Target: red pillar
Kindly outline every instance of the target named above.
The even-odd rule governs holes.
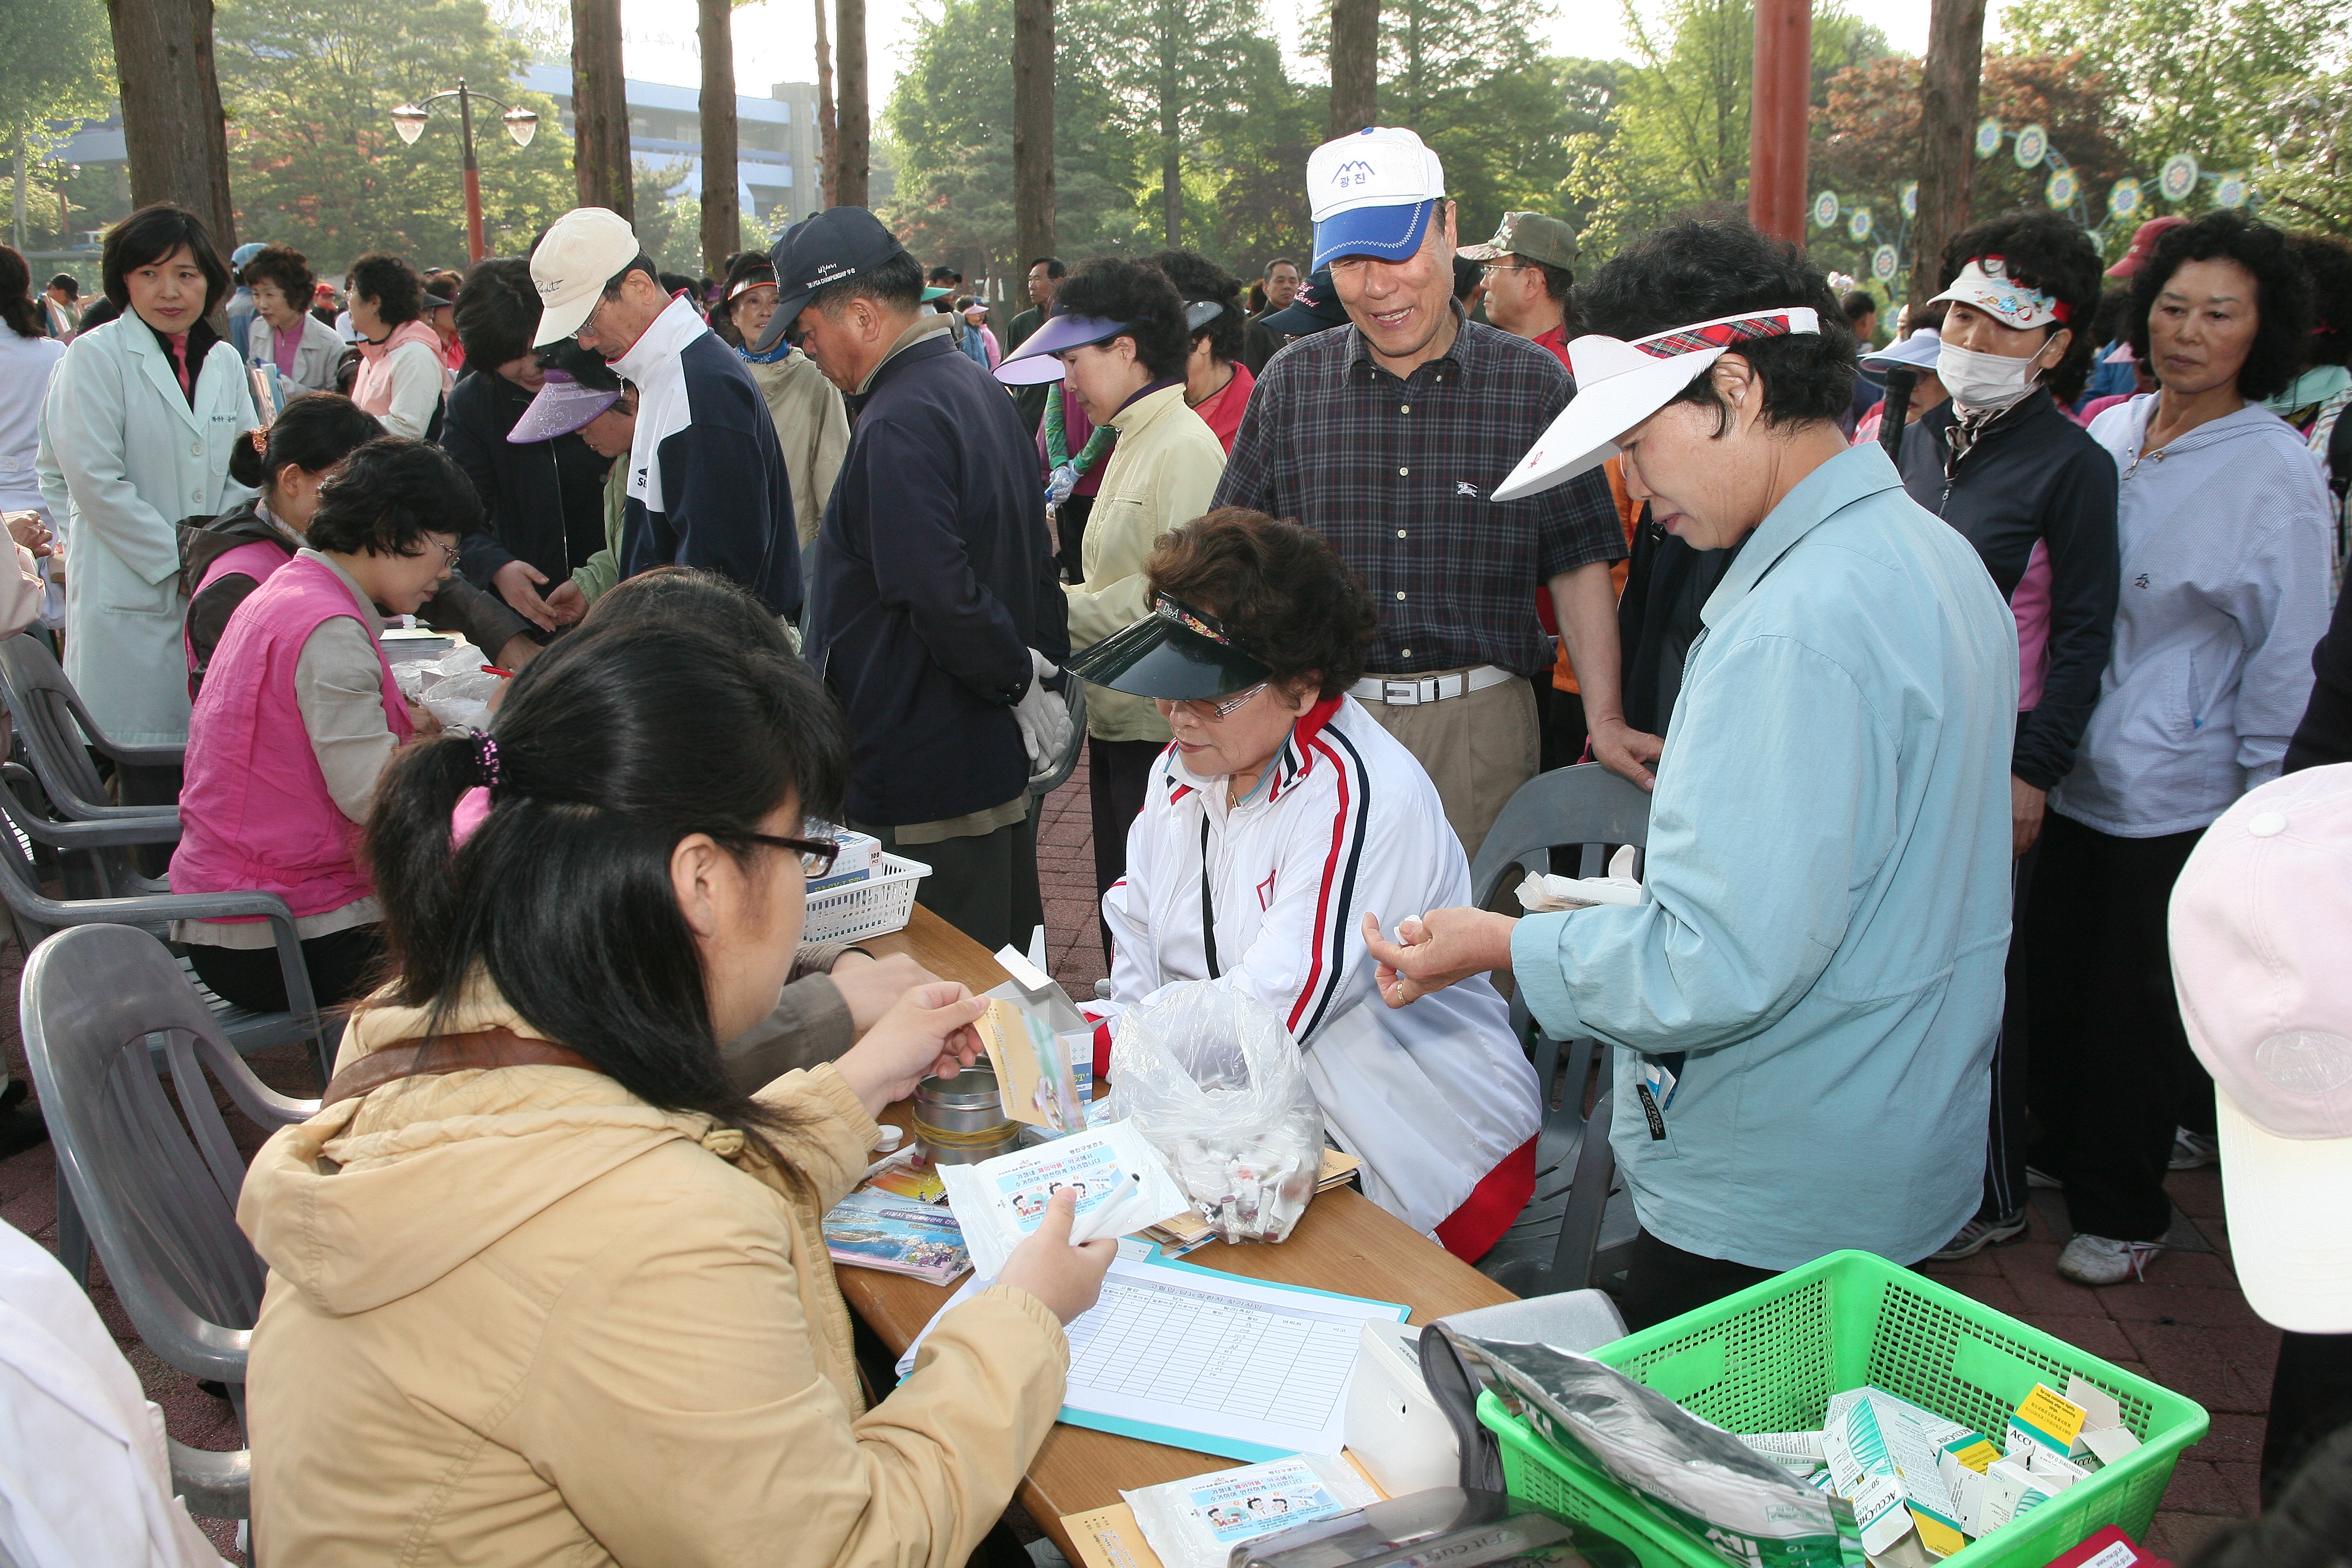
[[[1749,209],[1752,224],[1769,235],[1803,245],[1809,203],[1807,178],[1811,75],[1811,0],[1756,0]]]

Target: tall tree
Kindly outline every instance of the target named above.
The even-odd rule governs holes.
[[[1055,223],[1054,153],[1055,57],[1054,0],[1013,0],[1014,195],[1017,253],[1024,258],[1048,256],[1055,250]]]
[[[623,57],[621,0],[572,0],[572,91],[575,128],[573,164],[579,206],[604,206],[628,219],[634,216],[634,191]]]
[[[0,10],[0,150],[11,154],[10,178],[16,244],[22,249],[27,243],[27,211],[41,161],[83,120],[103,115],[111,87],[103,66],[108,53],[107,16],[98,0],[12,0]],[[61,234],[66,226],[61,216],[52,226]]]
[[[1242,77],[1236,68],[1248,40],[1257,35],[1259,16],[1255,0],[1124,0],[1105,14],[1109,79],[1139,140],[1150,142],[1159,175],[1163,243],[1171,249],[1183,244],[1184,178],[1187,163],[1197,150],[1205,117],[1247,105]]]
[[[836,205],[837,123],[834,89],[832,55],[828,40],[827,17],[829,0],[814,0],[814,43],[815,47],[820,175],[820,210]]]
[[[1972,142],[1978,117],[1986,0],[1933,0],[1921,100],[1921,132],[1911,294],[1913,300],[1927,300],[1940,289],[1941,250],[1946,241],[1969,225],[1972,214],[1971,185],[1975,163]]]
[[[703,272],[715,279],[723,275],[727,258],[741,247],[741,224],[738,174],[738,130],[731,21],[732,0],[698,0],[698,29],[702,77],[699,102],[701,152],[700,237]]]
[[[837,47],[839,83],[835,173],[835,201],[841,205],[869,205],[870,124],[868,104],[869,83],[865,0],[836,0]]]
[[[133,202],[139,205],[168,201],[184,206],[202,217],[224,253],[235,246],[235,216],[229,184],[225,118],[214,56],[213,0],[108,0]]]
[[[1331,84],[1327,139],[1335,139],[1376,123],[1380,60],[1381,0],[1331,0],[1329,42]]]

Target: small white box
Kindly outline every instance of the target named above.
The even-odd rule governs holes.
[[[1344,1432],[1347,1447],[1383,1490],[1393,1497],[1428,1489],[1460,1485],[1459,1439],[1428,1392],[1420,1368],[1417,1328],[1403,1323],[1368,1321],[1361,1325],[1355,1371],[1349,1390]]]

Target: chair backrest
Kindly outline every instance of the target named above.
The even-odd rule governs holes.
[[[65,924],[59,905],[43,893],[35,844],[19,820],[26,809],[5,781],[0,781],[0,899],[4,899],[22,952],[28,954]]]
[[[1071,722],[1071,733],[1060,757],[1045,772],[1033,775],[1027,793],[1034,797],[1042,798],[1058,789],[1071,775],[1087,742],[1087,707],[1084,681],[1074,677],[1066,679],[1063,700]]]
[[[86,748],[85,733],[97,733],[66,676],[45,643],[27,633],[0,638],[0,695],[26,744],[27,756],[42,786],[67,816],[83,816],[106,805],[104,785]]]
[[[1488,832],[1471,868],[1472,890],[1477,908],[1488,908],[1514,868],[1574,876],[1601,876],[1603,846],[1646,847],[1650,796],[1639,787],[1597,763],[1585,763],[1538,774],[1515,792]],[[1551,858],[1551,851],[1572,847],[1582,851],[1577,864],[1562,866]]]
[[[302,1119],[317,1108],[268,1090],[238,1059],[162,943],[131,927],[89,924],[60,931],[33,952],[26,965],[19,996],[22,1035],[62,1174],[133,1325],[159,1357],[192,1374],[242,1384],[247,1342],[260,1303],[265,1270],[235,1223],[233,1206],[246,1170],[216,1104],[207,1074],[254,1120],[270,1127]],[[161,1040],[178,1102],[176,1114],[152,1063],[151,1038]]]

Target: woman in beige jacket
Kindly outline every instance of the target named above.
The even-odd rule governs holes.
[[[324,1110],[268,1141],[246,1180],[238,1218],[270,1268],[247,1384],[257,1550],[265,1560],[322,1568],[358,1563],[961,1565],[994,1523],[1060,1406],[1067,1353],[1060,1325],[1094,1302],[1113,1244],[1070,1247],[1066,1207],[1013,1256],[994,1285],[943,1319],[898,1389],[868,1409],[819,1224],[864,1171],[881,1106],[972,1057],[978,1003],[952,983],[917,986],[837,1062],[783,1076],[749,1098],[729,1085],[718,1047],[772,1008],[799,942],[807,870],[830,854],[796,837],[803,817],[835,806],[846,773],[846,741],[833,706],[796,664],[698,628],[638,626],[566,638],[518,678],[487,737],[451,732],[407,751],[381,785],[367,837],[399,976],[354,1017]]]

